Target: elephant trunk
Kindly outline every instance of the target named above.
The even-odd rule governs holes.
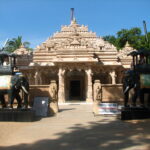
[[[28,93],[28,92],[24,86],[21,86],[23,90],[27,95]]]

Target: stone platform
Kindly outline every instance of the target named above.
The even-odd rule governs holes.
[[[4,109],[0,109],[0,121],[7,121],[22,122],[30,122],[34,121],[35,116],[35,112],[31,109],[27,108],[29,109],[15,109],[17,108],[13,109],[9,109],[8,108]]]
[[[128,120],[141,119],[145,119],[150,118],[150,108],[135,107],[129,107],[125,108],[122,108],[121,113],[121,120]]]

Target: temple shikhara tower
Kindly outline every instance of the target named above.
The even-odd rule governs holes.
[[[24,52],[18,49],[15,52],[24,57],[24,61],[25,65],[20,66],[20,70],[26,75],[31,85],[38,85],[36,86],[45,85],[50,85],[51,80],[55,80],[57,84],[58,88],[58,101],[62,103],[66,101],[77,100],[89,102],[93,102],[95,98],[94,94],[97,90],[93,88],[98,84],[102,86],[106,85],[106,87],[118,88],[122,82],[122,71],[130,67],[131,58],[127,56],[127,53],[133,50],[128,43],[126,45],[124,49],[119,52],[117,50],[114,46],[96,35],[96,33],[89,31],[87,26],[81,25],[78,24],[75,18],[72,17],[71,22],[69,25],[62,26],[60,31],[57,32],[40,45],[31,53]],[[21,49],[25,49],[22,46]]]

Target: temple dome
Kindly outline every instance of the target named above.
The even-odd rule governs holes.
[[[21,44],[20,48],[15,50],[16,51],[12,52],[18,55],[29,55],[31,53],[28,49],[27,51],[27,47],[26,49],[23,44]]]

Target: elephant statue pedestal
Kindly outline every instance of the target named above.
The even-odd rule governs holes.
[[[6,121],[21,122],[30,122],[34,121],[35,117],[35,112],[31,109],[27,108],[29,109],[9,109],[7,108],[3,109],[4,108],[0,109],[0,121]]]
[[[126,120],[141,119],[145,119],[150,118],[150,109],[145,107],[124,107],[123,109],[122,107],[121,114],[121,120]]]

